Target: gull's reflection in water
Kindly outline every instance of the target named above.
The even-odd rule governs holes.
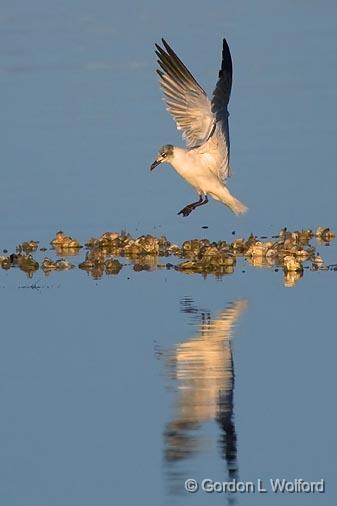
[[[213,319],[209,312],[195,307],[192,300],[186,298],[181,303],[181,310],[196,319],[197,331],[193,337],[186,341],[176,345],[174,349],[166,353],[170,378],[177,381],[177,395],[173,418],[167,425],[164,433],[165,441],[165,459],[167,466],[170,493],[176,493],[183,492],[184,486],[185,472],[179,472],[179,463],[199,452],[202,451],[202,440],[197,431],[202,425],[215,420],[221,428],[219,443],[221,454],[226,463],[227,474],[222,480],[236,478],[238,474],[237,455],[237,439],[233,411],[234,369],[232,350],[232,339],[233,329],[241,314],[247,306],[247,300],[238,300],[230,304]]]

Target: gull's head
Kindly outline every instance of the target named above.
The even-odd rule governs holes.
[[[172,161],[174,154],[174,146],[170,144],[168,144],[161,147],[154,162],[152,164],[150,168],[151,171],[157,166],[162,163],[169,163]]]

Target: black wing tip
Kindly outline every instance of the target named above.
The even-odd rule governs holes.
[[[232,62],[231,53],[226,38],[223,38],[222,59],[221,69],[219,74],[219,78],[222,72],[226,71],[232,74]]]
[[[165,39],[163,38],[161,38],[162,43],[164,46],[166,50],[167,50],[171,49],[169,45]]]
[[[166,40],[165,40],[162,36],[161,41],[163,45],[167,51],[172,51],[172,49]],[[226,38],[223,38],[223,51],[227,51],[230,54],[229,46],[227,41]],[[163,49],[159,44],[155,43],[155,46],[158,51],[163,51]]]
[[[224,37],[223,41],[223,45],[222,52],[223,57],[227,59],[231,59],[231,55],[229,46],[227,41]]]
[[[165,49],[167,50],[171,49],[169,45],[164,38],[161,38],[161,42]],[[155,48],[160,51],[163,51],[163,48],[157,43],[155,43]]]

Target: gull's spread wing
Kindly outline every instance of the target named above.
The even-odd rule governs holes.
[[[188,147],[195,147],[205,142],[214,131],[215,120],[215,116],[212,112],[212,105],[205,92],[200,86],[189,71],[174,52],[164,39],[161,39],[165,50],[156,44],[158,62],[161,68],[156,71],[160,77],[160,85],[164,94],[168,110],[176,122],[178,129],[182,131]]]

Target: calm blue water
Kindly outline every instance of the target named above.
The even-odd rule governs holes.
[[[336,2],[232,2],[159,3],[151,1],[137,7],[130,1],[118,6],[106,1],[13,2],[3,1],[0,19],[1,146],[2,171],[0,248],[12,250],[23,240],[36,239],[46,246],[59,228],[83,241],[108,230],[125,229],[133,234],[163,234],[176,243],[195,237],[229,240],[252,233],[271,235],[287,225],[289,229],[328,226],[336,230],[336,148],[337,11]],[[193,505],[234,503],[225,494],[185,493],[184,479],[224,481],[233,475],[242,480],[281,478],[326,481],[326,494],[243,494],[236,496],[236,504],[335,504],[337,496],[335,480],[336,458],[336,276],[336,272],[306,272],[294,288],[284,288],[282,271],[246,268],[242,267],[220,280],[170,271],[136,272],[126,265],[118,275],[95,280],[79,269],[47,276],[38,271],[30,281],[20,270],[0,271],[1,324],[0,353],[0,498],[5,506],[85,506],[135,503]],[[232,52],[235,76],[230,108],[233,174],[230,189],[251,208],[246,216],[238,219],[214,201],[184,220],[175,213],[194,198],[193,191],[166,165],[151,174],[148,168],[161,144],[182,142],[162,102],[156,75],[153,45],[163,36],[168,39],[203,87],[211,92],[217,75],[222,37],[227,36]],[[337,263],[336,243],[318,249],[328,263]]]

